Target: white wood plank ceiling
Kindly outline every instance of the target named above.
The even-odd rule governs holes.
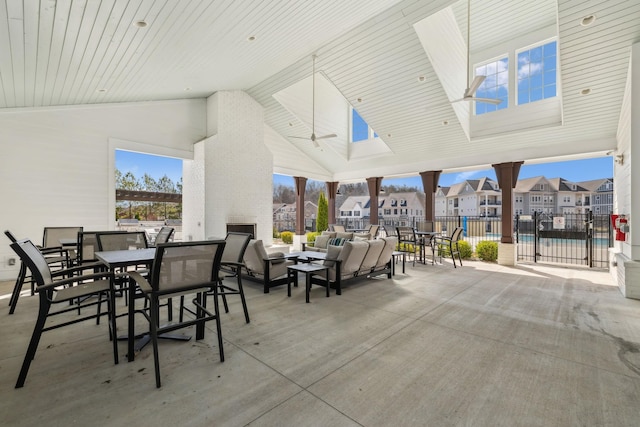
[[[276,172],[305,173],[315,179],[352,180],[373,176],[401,176],[428,170],[449,170],[498,162],[606,152],[614,147],[632,44],[640,40],[640,0],[472,0],[471,51],[477,54],[551,25],[557,29],[561,74],[562,123],[558,126],[533,128],[480,138],[467,138],[413,25],[447,7],[451,7],[462,35],[466,39],[466,0],[316,0],[0,0],[0,113],[15,108],[206,97],[219,90],[245,90],[265,107],[266,142],[274,153]],[[318,53],[317,70],[334,85],[383,139],[392,152],[385,155],[351,159],[328,148],[321,151],[285,138],[289,135],[311,134],[307,113],[296,114],[283,107],[273,95],[311,76],[311,53]],[[591,14],[597,17],[591,27],[580,26],[581,19]],[[134,24],[143,19],[148,25],[142,29]],[[579,93],[588,87],[592,93],[586,96]],[[321,116],[315,120],[330,128]],[[348,135],[338,135],[345,144]]]

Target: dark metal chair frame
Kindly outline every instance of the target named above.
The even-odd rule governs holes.
[[[457,268],[456,263],[455,256],[457,253],[460,266],[462,266],[462,262],[460,253],[458,245],[459,240],[461,240],[464,229],[461,227],[456,227],[452,233],[450,237],[442,236],[437,236],[433,238],[433,251],[437,250],[439,255],[442,263],[442,253],[441,246],[447,246],[453,262],[454,268]],[[434,257],[435,259],[435,252]]]
[[[93,271],[89,274],[78,275],[85,267],[80,266],[58,271],[52,272],[44,256],[30,240],[22,240],[11,243],[11,247],[18,255],[31,272],[33,278],[37,285],[36,290],[39,296],[39,310],[33,333],[26,353],[15,388],[20,388],[24,386],[30,365],[35,355],[40,338],[43,332],[48,331],[94,318],[99,324],[99,318],[104,315],[109,316],[109,336],[113,344],[114,363],[118,365],[118,353],[116,335],[114,287],[114,274],[106,270],[97,272]],[[82,307],[97,305],[97,313],[54,324],[46,328],[45,324],[48,317],[76,310],[74,303],[83,299]],[[66,303],[66,308],[50,312],[52,304]],[[102,297],[107,293],[107,312],[101,312]],[[97,301],[85,299],[91,295],[98,296]],[[58,276],[64,277],[62,279],[54,280]]]
[[[220,361],[224,363],[224,353],[219,311],[218,296],[218,286],[220,263],[226,242],[222,240],[210,240],[193,242],[172,242],[158,245],[152,269],[148,280],[136,272],[129,273],[134,285],[138,284],[144,297],[149,303],[149,313],[145,310],[140,311],[149,322],[151,339],[153,346],[156,386],[161,388],[158,347],[158,336],[162,334],[190,326],[196,325],[196,340],[203,339],[205,334],[205,322],[214,320],[216,324]],[[188,293],[196,294],[193,303],[196,308],[193,312],[195,319],[184,321],[159,328],[159,316],[160,298],[168,298],[183,295]],[[199,261],[205,268],[210,264],[212,270],[206,269],[207,279],[203,280],[192,270],[183,273],[182,278],[190,277],[186,283],[174,283],[168,273],[178,261],[183,265],[179,268],[187,268],[189,261]],[[198,252],[198,247],[216,245],[215,253],[209,258],[205,259]],[[209,312],[206,307],[206,295],[210,291],[214,297],[214,313]]]
[[[172,227],[163,226],[158,233],[154,241],[153,246],[171,241],[171,239],[174,233],[175,229]]]
[[[21,260],[20,265],[20,269],[8,304],[10,308],[9,314],[14,314],[20,294],[25,282],[29,280],[31,287],[31,296],[35,295],[35,283],[33,279],[29,274],[26,264]],[[46,248],[48,249],[36,246],[45,257],[49,264],[58,264],[61,257],[66,258],[65,251],[62,247]],[[4,233],[11,241],[13,243],[17,242],[18,240],[9,230],[5,230]]]
[[[407,254],[413,254],[413,265],[415,268],[416,253],[419,249],[421,244],[420,240],[416,236],[414,228],[409,226],[397,226],[396,231],[398,239],[398,251],[403,252]],[[408,247],[409,244],[414,249],[410,250]]]
[[[219,281],[219,294],[222,298],[225,312],[229,313],[226,295],[240,295],[241,300],[243,307],[246,323],[250,323],[250,320],[242,284],[242,269],[244,266],[243,258],[247,247],[252,237],[251,233],[228,232],[225,239],[226,245],[222,257]],[[235,288],[224,283],[224,278],[233,278],[235,277],[237,281],[237,285]]]

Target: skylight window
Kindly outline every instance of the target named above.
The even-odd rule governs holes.
[[[555,97],[557,93],[557,42],[553,41],[543,45],[539,45],[532,48],[518,52],[517,56],[518,64],[518,82],[517,93],[518,105],[526,104],[544,99]]]
[[[481,98],[501,99],[502,103],[496,105],[488,103],[479,102],[475,102],[475,114],[479,115],[499,110],[508,108],[508,82],[509,84],[508,69],[509,64],[508,55],[497,60],[475,67],[475,76],[482,75],[487,77],[476,92],[475,96]]]
[[[351,118],[351,142],[356,142],[365,141],[373,138],[377,138],[378,136],[369,126],[359,114],[355,109],[351,108],[352,117]]]

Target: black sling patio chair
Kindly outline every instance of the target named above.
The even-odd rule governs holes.
[[[19,271],[9,302],[10,309],[9,314],[14,314],[18,300],[25,282],[29,281],[31,286],[31,296],[35,295],[35,283],[29,273],[29,271],[25,263],[21,261]],[[56,267],[54,270],[58,270],[62,269],[64,265],[61,261],[66,261],[67,258],[65,250],[60,247],[44,248],[40,246],[36,246],[45,257],[46,260],[49,265]],[[18,240],[9,230],[5,230],[4,233],[10,240],[13,243],[17,242]]]
[[[227,295],[239,295],[241,299],[246,323],[250,323],[250,319],[242,284],[242,269],[245,265],[243,261],[245,251],[252,237],[252,233],[228,232],[225,241],[226,244],[222,255],[218,285],[218,294],[222,299],[225,310],[225,314],[229,312],[227,300]],[[192,310],[184,306],[184,295],[180,303],[180,321],[182,321],[185,310],[193,314]],[[234,286],[225,281],[225,279],[232,279],[236,277],[236,285]],[[211,292],[206,295],[212,295]]]
[[[245,317],[246,323],[250,323],[250,320],[243,288],[241,275],[244,264],[243,260],[246,249],[252,237],[251,233],[228,232],[225,239],[226,245],[222,256],[219,279],[219,294],[222,298],[225,312],[229,313],[226,295],[240,295]],[[236,278],[236,287],[231,286],[226,279],[232,279]]]
[[[218,295],[218,286],[220,263],[225,245],[225,240],[211,240],[194,242],[172,242],[158,245],[151,271],[148,279],[136,272],[129,273],[132,280],[132,285],[140,288],[142,294],[149,304],[149,310],[139,311],[148,319],[150,330],[150,335],[153,346],[156,386],[161,388],[158,346],[158,335],[190,326],[196,325],[196,340],[203,339],[205,334],[205,321],[215,321],[218,340],[220,362],[224,362],[224,354],[219,312]],[[193,303],[195,307],[194,314],[196,318],[161,327],[159,315],[160,300],[195,293]],[[206,309],[206,293],[213,293],[214,307],[213,313]]]
[[[159,244],[166,243],[170,241],[174,233],[175,229],[172,227],[163,226],[160,230],[156,236],[154,241],[153,246],[155,246]]]
[[[52,272],[44,256],[36,246],[29,240],[21,240],[11,243],[12,248],[31,272],[32,277],[36,284],[36,291],[39,297],[39,308],[35,326],[22,366],[15,388],[23,387],[31,363],[34,358],[42,333],[51,330],[91,319],[98,319],[104,315],[109,316],[109,336],[113,344],[114,363],[118,364],[118,353],[116,335],[114,288],[114,274],[105,270],[86,274],[81,274],[84,267],[80,266],[51,273]],[[49,317],[76,310],[76,304],[86,307],[97,305],[97,310],[96,314],[75,317],[46,326],[46,322]],[[107,295],[107,312],[101,312],[102,297]],[[51,313],[51,307],[56,304],[60,304],[65,307]],[[88,299],[88,295],[98,297]],[[55,280],[59,276],[64,278]]]
[[[454,268],[456,268],[456,260],[455,255],[457,255],[461,266],[462,266],[462,262],[458,244],[462,237],[464,229],[461,227],[456,227],[452,233],[450,237],[442,236],[438,236],[434,237],[433,242],[433,251],[437,250],[441,261],[443,252],[448,253],[452,258]],[[435,253],[434,258],[435,260]]]

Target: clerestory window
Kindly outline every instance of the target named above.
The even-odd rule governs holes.
[[[553,41],[524,50],[517,52],[518,67],[517,72],[517,104],[521,105],[557,96],[557,41]]]
[[[501,99],[500,104],[495,104],[480,102],[475,102],[475,114],[479,115],[508,108],[509,78],[508,72],[509,68],[509,64],[508,55],[498,59],[475,67],[475,76],[484,75],[486,78],[476,92],[475,96],[479,98]]]
[[[365,141],[374,138],[379,137],[360,115],[355,109],[351,108],[351,142],[356,142]]]

